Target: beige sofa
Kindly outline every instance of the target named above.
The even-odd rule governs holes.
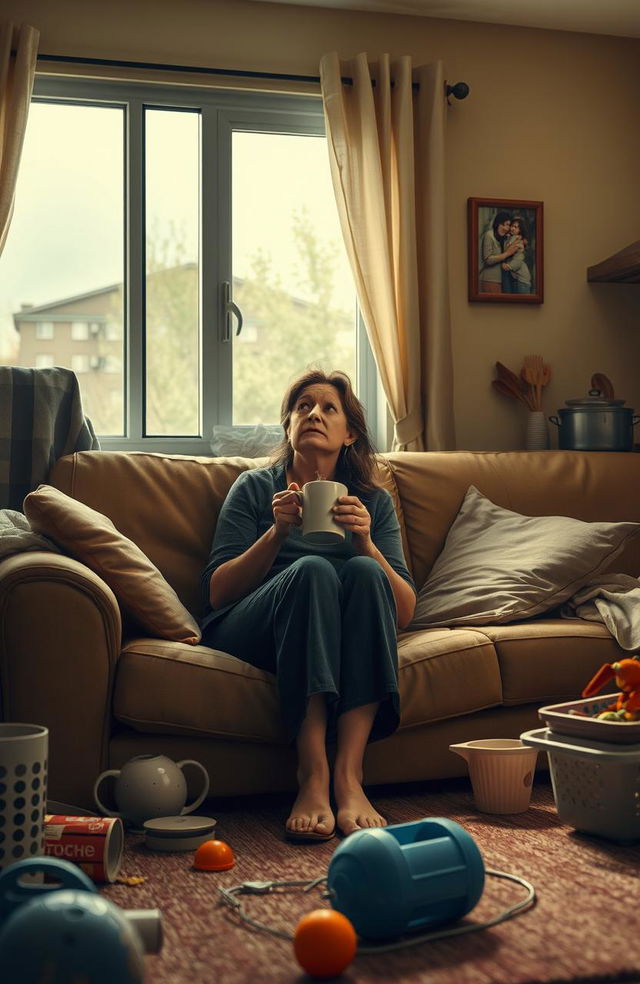
[[[42,723],[50,729],[49,797],[71,804],[92,806],[92,785],[100,770],[120,765],[138,753],[164,753],[176,759],[195,758],[207,766],[214,796],[289,790],[294,787],[294,755],[283,739],[273,678],[223,653],[204,647],[139,636],[124,622],[114,594],[100,578],[77,560],[53,553],[27,551],[0,561],[0,680],[2,720]],[[404,633],[398,638],[402,716],[399,732],[367,750],[365,780],[371,784],[411,781],[460,775],[467,767],[447,749],[451,742],[487,737],[513,737],[538,724],[537,710],[542,704],[575,697],[599,665],[620,656],[618,645],[602,624],[543,616],[529,621],[497,626],[429,629]],[[526,515],[566,515],[589,521],[640,520],[640,455],[627,453],[531,452],[393,453],[380,457],[381,478],[392,495],[400,520],[408,563],[419,587],[424,582],[471,483],[497,504]],[[207,558],[220,506],[235,476],[256,461],[137,453],[84,451],[62,459],[53,468],[48,483],[110,517],[118,529],[146,551],[192,614],[200,614],[200,575]],[[637,575],[640,571],[640,539],[634,537],[613,565],[616,571]]]

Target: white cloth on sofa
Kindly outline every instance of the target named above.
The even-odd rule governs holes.
[[[579,618],[603,623],[615,638],[622,649],[630,651],[640,649],[640,579],[629,575],[608,573],[595,576],[566,602],[561,607],[560,614],[565,618]]]
[[[25,515],[19,511],[8,509],[0,509],[0,559],[8,555],[25,551],[44,550],[60,553],[59,548],[50,540],[46,537],[33,531]]]

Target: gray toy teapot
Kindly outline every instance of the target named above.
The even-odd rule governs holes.
[[[119,770],[108,770],[100,774],[94,785],[94,798],[103,815],[122,818],[140,827],[147,820],[160,817],[184,815],[193,811],[203,802],[209,790],[209,777],[205,768],[196,760],[183,760],[176,762],[164,755],[144,754],[131,759]],[[202,791],[194,802],[187,805],[187,784],[182,770],[185,765],[193,765],[202,771],[204,780]],[[116,778],[114,794],[118,812],[108,809],[100,800],[98,790],[103,780],[111,776]]]

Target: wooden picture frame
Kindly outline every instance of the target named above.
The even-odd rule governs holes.
[[[468,298],[470,302],[538,304],[543,303],[543,203],[536,201],[511,200],[494,198],[468,198]],[[485,261],[492,256],[502,256],[501,260]]]

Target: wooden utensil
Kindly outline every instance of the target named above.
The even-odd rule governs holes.
[[[542,410],[542,390],[549,380],[551,374],[549,366],[544,364],[542,356],[538,355],[525,355],[523,362],[523,366],[521,372],[521,376],[528,385],[533,409],[538,411]]]
[[[602,373],[594,373],[591,378],[591,388],[599,390],[603,397],[610,400],[614,399],[614,388],[608,377]]]
[[[501,388],[497,390],[504,395],[509,395],[523,403],[530,409],[533,409],[529,396],[521,381],[517,375],[500,362],[496,362],[496,368],[498,375],[498,379],[493,382],[501,382],[505,388],[509,390],[508,394]]]
[[[526,394],[518,386],[517,388],[501,379],[496,379],[492,381],[492,385],[495,390],[502,395],[518,400],[524,404],[528,409],[532,409],[530,402]]]

